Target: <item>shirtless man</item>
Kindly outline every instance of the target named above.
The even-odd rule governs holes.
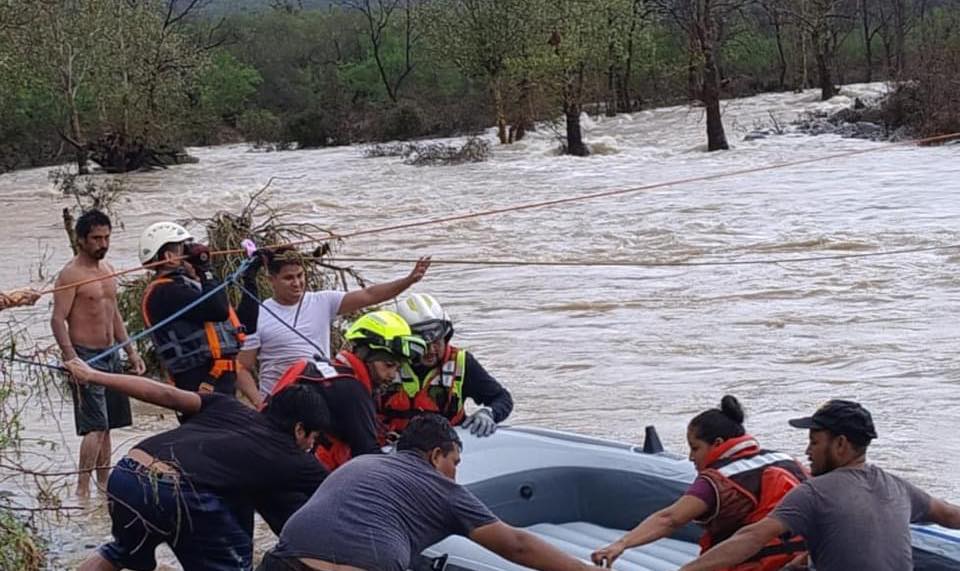
[[[127,332],[117,305],[117,281],[111,277],[55,292],[51,328],[65,360],[76,358],[87,360],[116,344],[127,341]],[[109,474],[112,447],[109,430],[132,425],[129,397],[95,385],[79,386],[71,383],[76,430],[81,438],[77,495],[88,497],[91,472],[96,469],[99,486],[105,488]],[[115,270],[104,259],[108,251],[111,231],[111,220],[102,212],[92,209],[80,216],[76,224],[77,254],[61,271],[56,282],[56,287],[108,276]],[[91,365],[100,370],[113,373],[123,372],[118,352]],[[145,366],[133,343],[124,347],[132,369],[137,375],[145,373]]]

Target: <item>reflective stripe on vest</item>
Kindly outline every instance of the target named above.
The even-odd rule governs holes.
[[[464,405],[463,386],[465,375],[467,351],[448,345],[441,366],[431,369],[421,381],[409,364],[402,364],[399,383],[396,381],[386,388],[380,402],[380,410],[389,431],[401,432],[406,426],[411,418],[422,412],[431,412],[443,414],[454,426],[462,422]]]
[[[731,477],[737,474],[764,467],[778,462],[795,460],[791,456],[783,453],[775,452],[766,452],[766,453],[736,461],[721,468],[717,471],[727,477]]]
[[[199,367],[210,366],[210,376],[217,379],[225,372],[235,370],[234,359],[241,349],[245,336],[242,331],[242,326],[233,308],[229,307],[227,320],[220,322],[205,322],[200,329],[195,324],[183,319],[178,319],[151,334],[157,356],[169,374],[176,375]],[[151,282],[144,293],[141,304],[142,315],[146,326],[151,328],[152,324],[148,310],[148,302],[158,286],[175,282],[173,278],[159,277]]]
[[[725,441],[708,456],[708,467],[699,474],[714,487],[717,502],[714,512],[696,522],[706,527],[700,541],[701,551],[706,552],[714,545],[726,539],[742,527],[758,521],[770,513],[783,496],[807,477],[805,471],[791,456],[778,452],[761,450],[754,439],[749,434]],[[795,554],[806,550],[802,537],[793,536],[789,538],[777,538],[768,543],[761,553],[745,562],[733,567],[728,571],[769,571],[778,570],[791,561]]]

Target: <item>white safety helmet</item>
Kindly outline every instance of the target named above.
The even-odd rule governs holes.
[[[142,264],[146,264],[150,262],[155,258],[162,247],[167,244],[184,242],[192,239],[191,234],[182,226],[173,222],[159,222],[153,224],[146,228],[140,237],[138,247],[138,255]]]
[[[431,294],[413,294],[397,302],[397,312],[410,326],[414,333],[429,343],[444,338],[447,342],[453,336],[453,325],[448,315],[436,299]]]

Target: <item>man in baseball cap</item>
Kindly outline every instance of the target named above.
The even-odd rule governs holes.
[[[696,560],[682,567],[680,571],[709,571],[733,567],[753,556],[771,540],[785,534],[800,535],[806,539],[811,560],[818,571],[879,570],[913,570],[910,522],[931,522],[960,530],[960,508],[930,495],[902,479],[866,462],[867,447],[877,434],[870,412],[856,401],[830,400],[810,416],[789,420],[790,426],[809,430],[809,443],[806,451],[814,477],[803,482],[787,494],[773,513],[756,523],[742,528],[729,539],[717,545]]]
[[[865,452],[870,443],[877,435],[870,412],[857,402],[835,399],[824,404],[811,416],[789,420],[789,424],[796,428],[811,430],[810,445],[806,451],[811,463],[811,470],[814,476],[821,475],[853,462],[865,463]],[[841,446],[815,445],[815,441],[819,444],[832,442]],[[822,438],[815,438],[813,433],[821,433]]]

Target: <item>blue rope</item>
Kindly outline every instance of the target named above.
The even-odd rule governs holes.
[[[256,301],[261,308],[265,310],[279,322],[291,331],[317,350],[318,354],[323,360],[327,360],[326,352],[310,339],[291,325],[282,319],[274,312],[262,302],[258,298],[258,297],[247,289],[242,283],[238,283],[239,288],[247,295]]]
[[[237,280],[247,268],[253,259],[248,259],[243,261],[235,272],[227,277],[220,285],[201,296],[197,299],[168,317],[135,335],[128,338],[125,342],[115,345],[99,354],[86,361],[89,366],[117,352],[121,349],[142,338],[156,330],[167,325],[185,314],[225,288],[232,282]]]

